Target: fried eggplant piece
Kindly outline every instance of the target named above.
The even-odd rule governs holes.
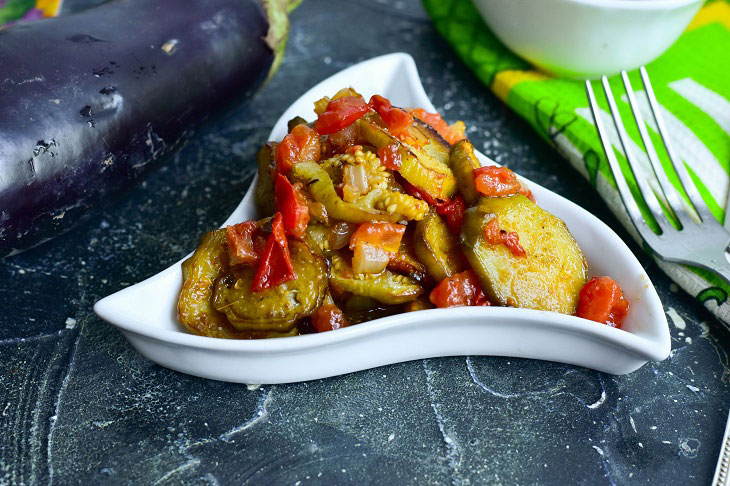
[[[309,248],[316,252],[319,256],[325,256],[329,250],[329,241],[328,241],[330,230],[327,226],[317,223],[311,223],[307,225],[304,241],[308,244]]]
[[[307,125],[308,123],[305,119],[299,116],[296,116],[287,122],[287,125],[288,133],[291,133],[294,128],[298,125]]]
[[[413,312],[423,310],[433,309],[436,308],[429,300],[428,296],[423,295],[411,302],[404,304],[403,311],[406,312]]]
[[[254,193],[254,198],[257,209],[260,215],[270,215],[275,212],[274,191],[274,175],[276,163],[275,160],[276,143],[269,142],[262,147],[257,156],[258,170],[258,177]]]
[[[586,263],[582,252],[563,221],[533,203],[525,196],[519,194],[509,197],[480,198],[475,206],[466,211],[462,228],[461,241],[465,255],[479,279],[483,290],[491,302],[501,305],[573,314],[576,308],[579,292],[586,280]],[[518,233],[520,243],[527,255],[517,257],[504,244],[488,244],[483,229],[496,215],[500,230]]]
[[[401,140],[390,133],[379,122],[377,115],[371,114],[362,117],[358,122],[361,137],[369,143],[378,149],[395,142],[398,146],[401,159],[401,166],[398,172],[404,179],[417,188],[425,192],[435,200],[445,200],[451,197],[456,191],[456,181],[448,164],[449,152],[449,144],[442,139],[435,131],[426,125],[417,121],[409,127],[406,138],[408,142]]]
[[[212,304],[217,311],[225,315],[235,329],[241,331],[264,331],[289,332],[295,325],[297,320],[309,315],[320,305],[327,289],[327,266],[324,259],[311,251],[305,243],[290,238],[289,245],[291,260],[297,278],[259,292],[252,292],[251,288],[257,268],[250,266],[235,266],[215,281]]]
[[[182,263],[183,283],[182,289],[178,303],[178,319],[187,329],[195,334],[214,337],[231,337],[223,330],[230,327],[225,317],[214,309],[211,304],[212,291],[215,280],[228,270],[228,255],[226,235],[226,230],[220,229],[204,234],[198,247],[193,255]]]
[[[409,227],[401,240],[399,248],[397,252],[391,256],[387,266],[387,269],[395,273],[405,275],[422,285],[430,288],[434,283],[428,273],[426,266],[417,258],[414,248],[414,236],[413,232]]]
[[[463,139],[451,147],[449,158],[449,163],[456,179],[459,190],[467,205],[470,206],[476,202],[479,196],[475,184],[473,170],[482,167],[474,152],[474,148],[469,140]]]
[[[340,254],[332,254],[331,259],[331,268],[330,285],[340,291],[349,292],[356,295],[371,298],[387,305],[400,304],[414,300],[424,292],[423,288],[413,280],[405,276],[395,274],[386,269],[378,275],[355,274],[350,265]]]
[[[198,247],[193,255],[182,263],[183,284],[178,304],[178,320],[191,332],[198,335],[221,338],[251,339],[288,336],[297,335],[296,329],[287,333],[254,331],[238,331],[231,326],[224,314],[216,311],[212,304],[212,296],[215,280],[228,271],[228,253],[225,229],[219,229],[204,234]]]
[[[395,305],[385,305],[378,301],[369,297],[352,294],[344,303],[342,309],[349,324],[356,324],[396,314],[401,312],[401,306]]]
[[[446,277],[450,277],[469,268],[460,248],[459,241],[449,230],[448,226],[435,211],[431,210],[424,219],[416,223],[414,238],[414,250],[417,257],[425,266],[430,276],[438,283]]]

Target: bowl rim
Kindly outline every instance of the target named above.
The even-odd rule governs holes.
[[[538,310],[503,307],[460,307],[422,310],[415,313],[400,313],[351,326],[332,332],[298,335],[295,339],[287,338],[242,340],[217,338],[150,327],[132,318],[122,322],[112,315],[113,309],[102,304],[94,307],[98,315],[125,333],[131,333],[162,342],[209,351],[236,352],[251,354],[272,354],[299,352],[322,348],[364,338],[371,335],[397,331],[402,327],[412,326],[418,321],[431,323],[439,317],[460,318],[465,319],[484,318],[487,325],[493,322],[498,325],[508,322],[517,321],[530,326],[536,326],[556,332],[575,334],[600,342],[604,345],[617,347],[639,358],[658,362],[664,360],[669,354],[671,342],[663,336],[652,337],[633,333],[570,315]]]

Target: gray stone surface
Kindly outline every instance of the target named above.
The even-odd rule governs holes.
[[[464,119],[476,146],[486,154],[594,212],[627,240],[627,236],[591,189],[557,154],[482,86],[456,58],[434,30],[418,2],[357,1],[348,3],[308,0],[294,13],[290,44],[281,70],[248,106],[233,106],[228,114],[206,125],[188,145],[137,187],[74,232],[27,253],[0,262],[0,484],[238,484],[707,484],[711,478],[728,407],[728,335],[699,304],[680,292],[634,244],[630,244],[654,282],[667,310],[675,309],[684,322],[670,322],[674,350],[667,361],[649,364],[627,376],[612,376],[568,365],[497,357],[458,357],[410,362],[314,382],[253,388],[190,377],[159,367],[139,356],[118,331],[94,316],[91,305],[101,297],[154,274],[190,251],[203,231],[218,225],[235,207],[251,180],[255,153],[283,109],[316,82],[353,63],[387,52],[404,51],[414,55],[429,96],[449,120]]]

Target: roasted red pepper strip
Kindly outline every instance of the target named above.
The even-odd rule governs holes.
[[[230,265],[247,264],[255,264],[259,259],[259,255],[254,246],[254,233],[257,229],[257,223],[254,221],[247,221],[231,226],[227,226],[227,237],[229,260]]]
[[[292,185],[289,179],[281,174],[277,174],[275,182],[275,197],[276,209],[281,213],[284,227],[288,234],[301,239],[304,235],[310,218],[308,206],[304,197],[299,190]]]
[[[402,164],[401,156],[399,150],[399,146],[397,143],[393,142],[378,149],[377,153],[381,162],[387,169],[395,171],[400,169]]]
[[[521,186],[514,173],[509,169],[505,167],[487,166],[474,169],[473,173],[476,189],[481,194],[488,197],[504,197],[513,195],[520,192]]]
[[[389,100],[379,95],[375,95],[371,97],[368,105],[379,114],[386,126],[393,134],[398,135],[408,127],[413,124],[414,120],[413,116],[404,110],[392,106]]]
[[[271,222],[272,230],[267,240],[265,249],[251,287],[251,292],[258,292],[280,284],[297,278],[292,265],[287,241],[281,213],[276,212]]]
[[[579,302],[576,315],[583,318],[606,324],[612,327],[621,328],[623,321],[627,314],[629,309],[629,302],[625,299],[622,291],[618,284],[611,278],[603,276],[601,277],[593,277],[584,285],[579,294]]]
[[[347,327],[349,324],[344,316],[343,312],[336,306],[331,304],[325,304],[318,308],[311,317],[314,329],[318,332],[324,332]]]
[[[483,232],[485,238],[489,244],[496,245],[502,244],[506,246],[514,256],[521,257],[526,255],[526,252],[519,242],[519,235],[515,232],[508,232],[505,230],[500,229],[497,216],[496,216],[485,225]]]
[[[430,113],[420,108],[409,111],[411,114],[420,120],[429,125],[445,140],[452,145],[465,138],[466,138],[465,134],[461,131],[456,130],[447,124],[439,113]]]
[[[440,308],[460,306],[489,306],[490,304],[482,290],[477,277],[473,270],[468,270],[444,279],[433,289],[429,296],[429,300],[436,306]]]
[[[357,244],[361,242],[370,244],[383,249],[389,252],[397,252],[400,246],[401,240],[406,230],[406,226],[394,223],[361,223],[351,237],[350,242],[350,249],[354,250]]]
[[[276,148],[276,171],[287,176],[294,164],[303,161],[319,161],[321,156],[321,150],[319,136],[316,132],[303,123],[294,127],[291,133],[287,134],[282,141]]]
[[[464,214],[466,207],[465,203],[461,195],[458,195],[442,205],[436,207],[437,213],[443,217],[452,234],[460,235]]]
[[[346,96],[329,102],[324,112],[319,116],[314,125],[315,131],[322,135],[328,135],[339,131],[352,124],[369,111],[370,107],[364,101],[360,96]]]

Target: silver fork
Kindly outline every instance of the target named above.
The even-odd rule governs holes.
[[[662,167],[648,133],[626,72],[622,70],[621,75],[631,109],[649,160],[666,202],[679,222],[680,228],[675,228],[666,216],[656,195],[641,174],[636,156],[630,148],[630,141],[622,121],[607,76],[602,76],[601,82],[623,150],[642,196],[661,230],[659,234],[655,233],[645,220],[632,194],[621,170],[610,140],[601,120],[600,112],[590,81],[586,81],[586,89],[595,125],[621,197],[633,224],[641,236],[651,249],[664,260],[698,266],[714,272],[730,284],[730,265],[726,256],[730,235],[716,219],[702,199],[684,166],[674,150],[663,120],[646,70],[641,66],[640,74],[654,119],[667,153],[692,206],[690,211],[685,205],[680,194],[670,182]],[[730,485],[730,420],[729,416],[721,446],[721,451],[712,482],[713,486]]]
[[[660,135],[673,167],[693,207],[689,210],[679,193],[669,181],[650,138],[626,72],[622,70],[621,75],[631,109],[653,171],[657,178],[666,202],[679,222],[680,228],[676,229],[666,216],[656,195],[638,169],[638,161],[630,146],[630,140],[620,117],[616,102],[606,76],[600,78],[623,150],[642,196],[662,233],[656,234],[645,220],[632,194],[621,170],[610,140],[601,120],[600,112],[590,81],[586,81],[586,89],[595,124],[620,194],[632,222],[638,232],[651,249],[664,260],[697,266],[714,272],[730,284],[730,265],[725,255],[730,239],[730,235],[710,211],[697,190],[680,158],[676,155],[664,123],[646,70],[641,66],[640,72],[646,95]]]

